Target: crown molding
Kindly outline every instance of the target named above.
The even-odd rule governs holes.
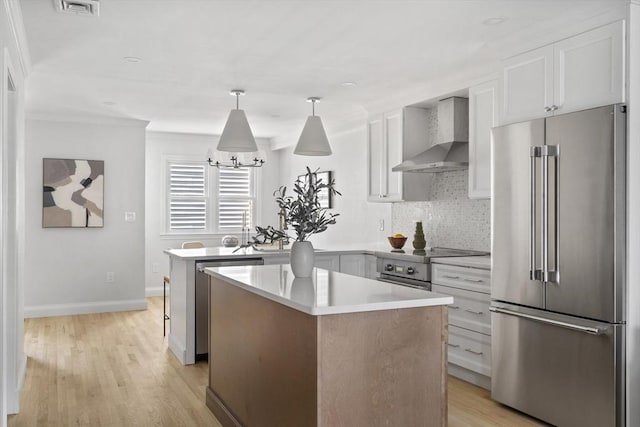
[[[18,0],[4,0],[5,7],[8,13],[8,18],[10,30],[11,33],[15,42],[18,53],[20,66],[24,77],[26,77],[32,70],[31,61],[24,25],[23,18],[19,2]]]
[[[138,127],[146,128],[150,121],[125,118],[120,118],[101,116],[89,116],[65,114],[26,113],[26,120],[58,122],[92,124],[115,125]]]

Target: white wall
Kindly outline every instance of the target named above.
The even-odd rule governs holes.
[[[144,298],[144,151],[146,122],[130,120],[107,121],[99,123],[29,119],[26,126],[26,255],[29,265],[25,273],[25,316],[30,317],[97,312],[147,308]],[[62,158],[104,160],[104,228],[42,228],[42,158]],[[124,222],[124,211],[136,212],[137,221]],[[105,283],[106,272],[115,272],[115,283]]]
[[[332,225],[323,233],[312,236],[311,240],[316,248],[331,248],[337,245],[349,245],[365,247],[371,243],[384,243],[391,230],[391,203],[370,203],[366,201],[367,192],[366,183],[367,172],[366,145],[367,136],[365,123],[360,127],[335,135],[328,135],[333,154],[325,157],[298,156],[293,154],[293,147],[279,150],[281,168],[280,179],[283,185],[287,185],[289,193],[298,176],[306,173],[305,167],[309,166],[311,170],[332,171],[336,183],[335,188],[343,194],[334,198],[331,212],[340,214],[336,224]],[[384,220],[385,230],[379,231],[379,220]]]
[[[24,209],[24,189],[21,177],[24,163],[24,79],[28,71],[23,61],[28,55],[21,48],[23,32],[21,16],[18,3],[5,1],[0,4],[0,204],[0,426],[5,426],[7,422],[7,414],[18,412],[20,393],[26,368],[26,356],[24,352],[23,325],[24,241],[24,223],[22,213]],[[7,82],[9,75],[16,90],[8,90]]]
[[[217,145],[220,136],[209,135],[155,132],[147,132],[146,147],[146,225],[145,238],[146,252],[145,271],[147,296],[162,294],[162,281],[164,275],[169,275],[169,257],[162,251],[168,248],[179,248],[184,241],[196,240],[201,241],[207,246],[220,246],[223,234],[189,235],[176,236],[164,234],[163,219],[162,213],[165,208],[162,197],[165,181],[163,163],[163,158],[185,156],[206,159],[207,151]],[[257,139],[258,146],[265,154],[266,165],[256,170],[258,180],[257,189],[260,199],[257,208],[257,224],[277,222],[277,206],[271,196],[274,190],[278,188],[279,158],[270,151],[268,139]],[[238,236],[240,233],[231,233]]]

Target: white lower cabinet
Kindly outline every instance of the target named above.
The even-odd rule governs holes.
[[[340,255],[340,266],[339,271],[342,273],[363,277],[365,276],[365,255],[361,254],[349,254],[347,255]]]
[[[450,324],[448,330],[449,334],[448,349],[449,358],[448,362],[481,374],[490,377],[491,373],[491,339],[490,335],[476,333],[467,329],[457,327]]]
[[[489,270],[477,268],[433,263],[432,268],[432,291],[453,296],[455,302],[449,306],[448,351],[449,373],[452,375],[485,388],[490,388],[491,366],[491,321],[489,309],[490,303],[490,291],[491,279]]]
[[[371,279],[376,279],[378,275],[377,270],[377,257],[374,255],[366,254],[365,257],[365,277]]]
[[[339,271],[346,274],[373,279],[377,278],[377,259],[375,255],[365,254],[347,254],[343,255],[340,255],[340,267]]]
[[[320,254],[316,252],[315,255],[315,267],[318,268],[334,271],[340,271],[340,256],[336,255]]]

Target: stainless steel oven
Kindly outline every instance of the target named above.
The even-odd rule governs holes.
[[[487,255],[487,252],[446,248],[436,248],[438,247],[422,251],[415,251],[411,253],[405,253],[404,251],[382,252],[376,252],[377,262],[378,280],[421,289],[431,290],[431,259],[438,257],[451,257]]]

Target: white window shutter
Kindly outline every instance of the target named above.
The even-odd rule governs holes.
[[[207,197],[206,174],[205,165],[182,163],[170,163],[169,168],[169,229],[185,231],[192,230],[206,230],[207,226]]]
[[[248,168],[234,168],[232,169],[219,169],[219,176],[218,199],[218,226],[220,230],[240,229],[244,226],[251,227],[253,223],[252,213],[253,209],[252,178],[252,170]],[[247,221],[243,224],[243,218]]]

